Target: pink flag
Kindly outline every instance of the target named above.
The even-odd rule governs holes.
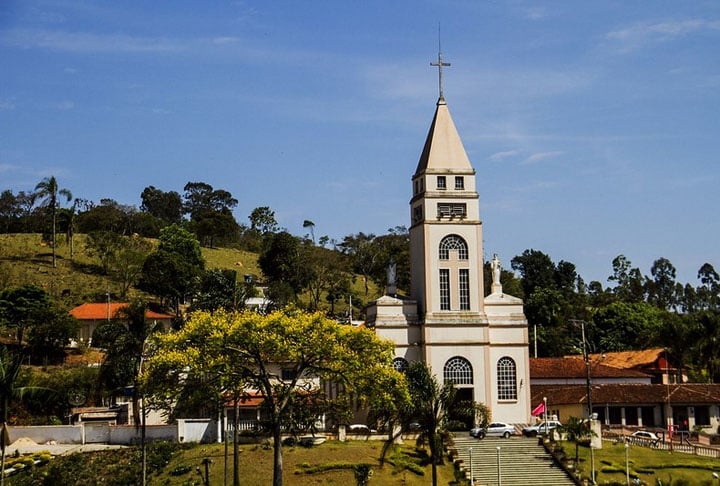
[[[545,406],[544,402],[540,402],[531,412],[531,416],[538,416],[542,415],[545,411]]]

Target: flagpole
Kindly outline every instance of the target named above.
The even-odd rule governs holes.
[[[547,397],[543,397],[544,409],[544,415],[545,419],[544,419],[546,431],[547,433],[548,428],[547,419],[548,421],[547,414],[548,411],[547,406]]]

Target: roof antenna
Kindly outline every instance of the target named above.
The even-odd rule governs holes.
[[[443,62],[442,56],[441,43],[440,26],[440,22],[438,25],[438,61],[435,63],[431,62],[430,65],[433,66],[438,67],[439,81],[439,100],[444,101],[443,87],[442,80],[442,70],[443,66],[450,66],[450,63]]]

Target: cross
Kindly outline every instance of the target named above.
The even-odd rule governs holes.
[[[442,67],[452,65],[449,63],[443,62],[442,56],[442,52],[440,50],[438,53],[438,62],[436,63],[431,62],[430,65],[438,67],[439,73],[439,98],[444,99],[443,91],[442,78]]]

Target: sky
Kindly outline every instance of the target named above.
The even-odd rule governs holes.
[[[678,281],[698,285],[697,270],[707,261],[720,269],[720,190],[720,1],[478,1],[474,0],[318,1],[142,1],[0,0],[0,190],[30,191],[45,177],[53,176],[77,198],[139,206],[144,187],[182,193],[186,182],[204,182],[230,192],[239,202],[234,215],[244,225],[254,207],[270,206],[282,228],[301,236],[308,233],[302,222],[312,220],[315,234],[337,240],[358,232],[385,234],[389,228],[410,223],[411,182],[438,99],[438,71],[430,66],[440,51],[451,65],[443,70],[443,93],[476,174],[483,224],[485,260],[497,252],[505,268],[527,248],[575,264],[583,280],[607,283],[615,256],[623,254],[647,276],[654,260],[665,257],[676,267]]]

